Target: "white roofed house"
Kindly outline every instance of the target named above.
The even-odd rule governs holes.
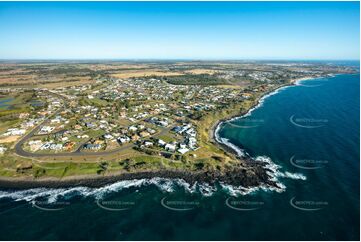
[[[147,128],[147,131],[151,134],[155,134],[156,132],[156,130],[149,128]]]
[[[149,141],[145,141],[144,144],[146,147],[150,147],[153,146],[153,143]]]
[[[30,120],[28,121],[27,121],[21,124],[21,127],[27,129],[27,128],[34,127],[36,122],[35,120]]]
[[[11,128],[9,129],[8,129],[6,133],[2,134],[5,136],[21,135],[25,134],[26,130],[25,129]]]
[[[52,104],[53,106],[60,107],[61,104],[60,101],[53,101]]]
[[[31,140],[30,142],[29,140],[29,144],[28,142],[31,151],[34,152],[40,149],[43,144],[41,140]]]
[[[176,150],[176,145],[172,144],[166,144],[165,147],[166,150],[173,152]]]
[[[57,117],[53,119],[52,118],[50,122],[53,123],[60,123],[61,122],[61,118],[59,117]]]
[[[161,139],[158,140],[158,145],[161,146],[165,146],[166,144],[166,142]]]
[[[44,126],[40,129],[39,134],[45,134],[49,133],[53,131],[55,127],[49,126]]]
[[[119,137],[118,140],[121,144],[122,144],[126,143],[130,141],[130,138],[127,136],[121,136],[123,137]]]
[[[165,127],[169,125],[168,122],[164,121],[158,121],[157,124],[161,126]]]
[[[189,137],[191,138],[188,138],[187,142],[189,147],[194,150],[194,149],[198,148],[196,147],[197,141],[194,137]]]
[[[54,143],[50,145],[50,149],[53,150],[59,150],[63,149],[63,145],[61,144],[54,144]]]
[[[184,154],[189,151],[189,149],[184,147],[185,148],[182,148],[178,149],[178,152],[182,154]]]
[[[187,134],[192,137],[196,137],[196,133],[197,134],[195,130],[192,128],[191,128],[187,130],[186,133]]]
[[[128,128],[129,130],[134,132],[138,130],[138,128],[134,126],[131,126]]]
[[[108,140],[111,139],[113,139],[113,136],[110,134],[105,134],[103,137]]]

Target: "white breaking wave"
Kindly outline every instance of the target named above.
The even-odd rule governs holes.
[[[70,199],[76,196],[89,197],[93,197],[98,200],[103,199],[106,195],[126,189],[152,185],[155,185],[161,192],[173,192],[178,188],[183,188],[186,192],[193,193],[197,192],[205,196],[210,196],[217,192],[218,190],[216,186],[212,186],[206,183],[199,183],[197,182],[191,185],[182,179],[157,178],[145,179],[137,179],[120,181],[100,188],[79,187],[69,188],[58,188],[54,189],[48,188],[38,188],[23,190],[12,190],[0,191],[0,199],[10,198],[16,201],[26,201],[30,202],[40,198],[47,199],[47,202],[52,203],[58,201],[58,199]],[[255,187],[247,188],[240,186],[238,187],[222,183],[220,183],[221,190],[232,196],[246,195],[260,190],[281,192],[285,191],[286,186],[277,179],[280,178],[285,178],[306,180],[306,177],[302,174],[298,173],[282,172],[278,169],[282,168],[271,161],[271,159],[265,156],[260,156],[253,159],[265,163],[265,167],[271,171],[266,173],[271,177],[272,181],[276,182],[278,188],[267,185],[263,185]],[[247,152],[233,144],[226,138],[221,138],[218,133],[223,122],[220,122],[217,126],[214,133],[216,141],[225,145],[226,145],[235,151],[241,157],[249,156]],[[293,86],[284,86],[260,98],[257,105],[249,110],[246,114],[229,120],[230,121],[249,116],[255,110],[263,105],[265,99],[280,92],[280,91]]]
[[[290,87],[292,87],[292,85],[288,85],[290,86],[284,86],[277,89],[265,95],[259,99],[257,105],[256,105],[250,109],[248,111],[246,114],[236,117],[233,118],[225,122],[230,122],[239,119],[243,119],[241,118],[247,117],[251,115],[253,111],[263,106],[264,101],[269,97],[279,93],[281,91],[286,89]],[[221,126],[222,126],[223,122],[219,122],[214,132],[215,139],[220,143],[224,143],[226,141],[228,145],[238,153],[240,150],[236,145],[235,147],[231,147],[231,145],[235,146],[229,142],[228,141],[227,139],[221,138],[218,134],[219,131]],[[245,151],[241,150],[242,153],[245,153],[243,152]]]
[[[24,201],[31,202],[40,199],[44,199],[49,203],[54,203],[60,200],[67,200],[77,196],[86,197],[92,197],[97,200],[101,200],[110,194],[131,188],[139,188],[143,186],[155,185],[160,191],[170,193],[174,192],[178,189],[182,189],[186,192],[191,193],[199,193],[205,196],[211,196],[219,190],[214,184],[214,186],[207,183],[200,183],[196,182],[192,185],[181,179],[157,178],[145,179],[137,179],[120,181],[100,188],[79,187],[69,188],[38,188],[23,190],[14,190],[0,191],[0,200],[5,198],[12,199],[16,201]],[[307,178],[301,174],[285,172],[285,173],[279,171],[280,166],[273,163],[268,157],[261,156],[254,159],[266,163],[265,167],[272,171],[269,174],[272,180],[275,181],[279,188],[263,185],[256,187],[247,188],[240,186],[238,187],[222,183],[220,183],[221,190],[232,196],[246,195],[260,190],[282,192],[287,188],[282,183],[278,181],[279,177],[304,180]]]
[[[218,189],[214,186],[212,186],[206,183],[202,184],[200,184],[198,189],[199,189],[198,191],[204,196],[212,196],[217,190]]]
[[[236,152],[238,156],[243,157],[247,155],[247,153],[242,149],[241,149],[237,146],[230,142],[229,141],[228,139],[224,138],[220,138],[222,142],[222,143],[231,148],[235,151],[236,151]]]
[[[259,187],[246,188],[241,186],[238,187],[222,183],[220,184],[221,188],[228,194],[232,196],[236,196],[245,195],[255,192],[259,190]]]
[[[307,178],[303,174],[299,173],[292,173],[287,171],[285,172],[281,172],[280,169],[282,167],[274,163],[273,162],[269,157],[263,156],[259,156],[255,158],[256,161],[260,161],[266,163],[265,168],[271,170],[271,172],[268,172],[268,175],[270,175],[272,180],[277,181],[278,181],[278,178],[287,178],[299,180],[306,180]]]
[[[302,86],[302,82],[308,81],[310,80],[323,81],[327,80],[327,77],[334,77],[335,75],[333,76],[317,77],[308,77],[299,79],[295,81],[295,85],[298,86]]]
[[[245,195],[256,192],[261,190],[264,191],[274,191],[280,193],[286,191],[286,186],[280,182],[278,178],[284,178],[297,179],[306,180],[306,177],[302,174],[298,173],[282,172],[279,169],[282,167],[274,163],[273,163],[271,159],[265,156],[259,156],[254,159],[257,161],[265,163],[265,168],[271,170],[266,173],[270,176],[270,179],[276,183],[278,187],[270,186],[266,184],[261,185],[256,187],[247,188],[240,186],[238,187],[222,183],[221,184],[222,189],[230,195],[234,196]]]
[[[266,172],[270,177],[270,179],[276,183],[279,188],[266,185],[262,185],[257,187],[247,188],[241,187],[237,187],[220,183],[223,190],[234,196],[243,195],[249,194],[260,190],[267,191],[272,191],[281,192],[285,191],[286,187],[284,184],[279,181],[279,178],[285,178],[301,180],[306,180],[306,176],[300,173],[282,172],[280,171],[281,167],[273,162],[269,157],[263,156],[259,156],[251,159],[265,163],[264,167],[269,170],[271,170]],[[245,157],[251,157],[245,150],[241,149],[237,146],[230,142],[229,139],[223,138],[219,136],[219,131],[223,123],[224,122],[220,122],[215,129],[214,134],[216,141],[225,145],[229,147],[235,151],[239,157]],[[260,98],[257,104],[252,108],[245,114],[241,116],[233,118],[225,122],[230,122],[239,119],[250,116],[253,111],[263,106],[264,101],[271,96],[272,96],[287,88],[291,87],[293,86],[285,86],[275,90]],[[305,81],[306,79],[301,80],[295,82],[297,86],[301,81]]]
[[[131,188],[138,188],[144,186],[155,185],[160,191],[170,193],[176,191],[176,189],[182,188],[189,193],[194,193],[198,192],[204,196],[210,196],[218,190],[214,187],[206,183],[201,184],[196,182],[195,184],[191,185],[182,179],[175,179],[161,178],[155,177],[157,178],[145,179],[137,179],[120,181],[100,188],[79,187],[69,188],[38,188],[23,190],[14,190],[0,191],[0,200],[5,198],[12,199],[16,201],[26,201],[30,202],[40,198],[45,199],[49,203],[53,203],[59,201],[59,199],[70,199],[77,196],[86,197],[92,197],[97,200],[101,200],[109,194]]]

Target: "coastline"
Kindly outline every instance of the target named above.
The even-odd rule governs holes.
[[[273,95],[278,93],[279,91],[293,86],[298,85],[298,83],[302,81],[314,79],[314,77],[302,77],[304,78],[300,78],[292,80],[289,84],[286,84],[269,91],[265,93],[256,100],[254,105],[253,105],[247,110],[243,113],[240,113],[236,115],[233,115],[225,119],[217,120],[212,126],[210,130],[210,136],[211,142],[215,143],[218,147],[224,150],[232,153],[236,155],[239,155],[239,151],[236,150],[228,145],[224,143],[219,139],[218,132],[222,124],[225,122],[234,121],[232,120],[239,119],[249,116],[253,111],[254,110],[260,107],[265,99]]]
[[[267,187],[270,189],[285,189],[285,187],[280,181],[279,183],[278,177],[285,177],[293,179],[297,179],[306,180],[306,177],[304,175],[297,173],[284,172],[279,171],[280,166],[274,164],[270,158],[264,156],[256,157],[252,157],[245,151],[231,143],[227,140],[219,136],[218,133],[223,123],[249,116],[255,110],[263,105],[264,100],[271,96],[272,96],[287,88],[299,85],[301,86],[300,82],[308,80],[313,80],[317,78],[324,78],[320,76],[314,77],[310,76],[310,77],[297,78],[292,80],[288,83],[284,85],[278,87],[265,93],[257,99],[253,105],[249,109],[244,112],[237,115],[233,115],[225,119],[219,120],[213,124],[210,132],[211,134],[210,136],[211,142],[224,151],[236,155],[237,158],[247,162],[245,163],[250,167],[261,164],[262,169],[266,170],[267,177],[262,179],[266,184],[268,180],[269,181],[274,181],[276,187]],[[262,185],[258,186],[262,188]]]
[[[246,112],[231,116],[226,119],[223,119],[219,120],[213,124],[210,130],[210,136],[211,142],[215,143],[220,148],[226,151],[226,152],[230,152],[234,154],[239,156],[240,152],[239,150],[236,150],[231,146],[225,143],[218,138],[218,134],[217,134],[221,126],[224,122],[227,122],[232,121],[236,119],[240,119],[244,117],[249,116],[253,111],[262,106],[264,100],[271,96],[276,94],[281,90],[294,86],[299,85],[300,82],[308,80],[312,80],[321,77],[304,77],[302,78],[292,79],[289,83],[276,88],[270,91],[265,93],[256,100],[254,105],[251,106]]]
[[[100,176],[73,176],[60,179],[48,177],[39,179],[27,178],[10,178],[0,177],[0,189],[14,189],[18,190],[36,188],[70,188],[83,186],[93,188],[97,188],[124,180],[161,178],[176,179],[181,179],[191,185],[198,183],[204,183],[213,185],[217,182],[224,183],[228,185],[241,187],[246,189],[263,185],[265,185],[276,188],[280,188],[277,183],[271,180],[267,181],[267,170],[262,167],[260,162],[253,167],[253,172],[247,172],[249,168],[239,167],[235,167],[224,172],[199,171],[169,170],[154,170],[131,172],[125,172]],[[262,177],[266,182],[255,179],[254,175],[255,173]]]
[[[133,172],[124,172],[109,174],[101,176],[88,175],[80,176],[72,176],[61,178],[62,179],[49,177],[37,179],[29,178],[14,178],[0,177],[0,188],[7,189],[26,189],[43,187],[44,188],[66,188],[82,186],[96,188],[124,180],[160,178],[178,179],[182,179],[191,185],[197,182],[202,182],[212,184],[219,182],[234,186],[240,186],[244,188],[254,188],[262,186],[267,186],[271,189],[281,189],[283,185],[274,180],[272,174],[277,172],[277,168],[274,168],[273,165],[264,161],[256,160],[244,154],[239,148],[223,142],[217,138],[217,133],[223,123],[235,119],[241,118],[251,114],[251,112],[261,106],[263,102],[266,98],[275,94],[280,90],[295,85],[300,81],[317,78],[318,77],[306,77],[293,80],[289,83],[285,84],[267,92],[260,96],[250,108],[243,113],[231,116],[225,119],[217,120],[210,128],[209,137],[210,141],[222,150],[228,153],[235,155],[238,159],[242,159],[243,164],[226,170],[222,172],[218,171],[201,171],[169,170],[149,170]]]
[[[88,187],[95,188],[101,187],[105,185],[123,180],[142,179],[152,178],[156,177],[173,178],[180,178],[181,174],[182,177],[191,182],[200,174],[194,174],[190,175],[186,173],[181,171],[171,170],[167,171],[163,170],[164,171],[147,171],[123,173],[119,173],[100,176],[85,175],[73,176],[65,177],[61,179],[48,177],[39,179],[27,178],[8,178],[0,177],[0,188],[23,189],[37,188],[41,187],[48,188],[68,188],[80,186],[84,186]]]

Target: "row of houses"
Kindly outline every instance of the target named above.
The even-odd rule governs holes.
[[[30,151],[35,152],[41,150],[51,150],[55,151],[66,150],[71,150],[74,148],[75,144],[74,142],[58,143],[57,143],[53,141],[48,141],[44,142],[41,140],[30,140],[28,143],[28,144]]]

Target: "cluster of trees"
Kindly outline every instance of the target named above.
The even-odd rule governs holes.
[[[145,161],[139,161],[137,162],[131,159],[126,159],[124,160],[119,162],[119,165],[123,166],[125,170],[130,171],[130,170],[139,168],[147,164],[146,163]]]
[[[162,80],[174,85],[221,85],[226,83],[226,80],[215,75],[205,74],[186,74],[184,75],[176,76],[172,76],[162,77]]]
[[[205,114],[201,111],[195,111],[187,116],[190,117],[188,118],[195,120],[200,120],[204,115]]]
[[[109,162],[104,161],[100,163],[98,167],[97,174],[104,174],[107,169],[109,164],[107,163]]]
[[[95,72],[94,71],[88,68],[79,68],[71,66],[69,67],[58,67],[54,69],[39,70],[40,73],[41,71],[41,74],[47,74],[51,75],[64,74],[68,75],[71,74],[76,74],[85,73],[89,74],[93,72]]]

